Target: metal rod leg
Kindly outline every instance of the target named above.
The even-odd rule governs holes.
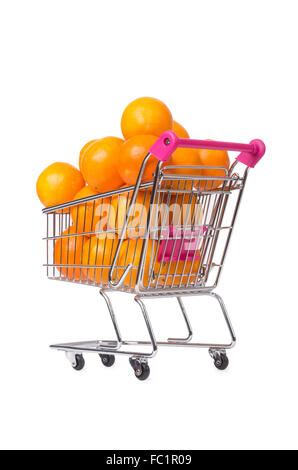
[[[166,341],[173,342],[184,342],[182,343],[189,342],[192,338],[193,334],[191,325],[184,305],[182,301],[181,297],[177,297],[177,300],[181,309],[187,328],[188,332],[188,337],[186,338],[168,338],[168,340]]]
[[[218,302],[220,306],[225,320],[229,330],[231,337],[232,341],[230,345],[230,349],[231,348],[234,346],[236,342],[236,338],[234,330],[230,319],[228,315],[227,310],[223,301],[223,299],[216,293],[212,292],[207,295],[209,295],[215,298]]]
[[[102,289],[99,291],[106,303],[110,314],[111,319],[113,324],[117,339],[117,348],[119,348],[121,346],[122,342],[121,336],[118,324],[116,318],[110,299],[103,289]]]
[[[224,303],[222,299],[218,294],[211,292],[201,292],[196,294],[197,295],[211,296],[217,300],[220,306],[231,338],[231,342],[226,344],[222,343],[195,343],[190,341],[184,341],[180,339],[169,339],[163,342],[161,341],[157,341],[157,346],[169,346],[201,348],[209,348],[213,351],[222,351],[233,348],[236,343],[236,337],[230,320]],[[177,297],[179,303],[190,333],[193,333],[183,304],[180,298]],[[123,345],[146,345],[151,343],[144,341],[123,341]]]
[[[58,349],[73,351],[71,350],[78,350],[82,352],[95,352],[100,353],[125,355],[137,358],[148,359],[154,357],[157,351],[157,344],[148,315],[145,305],[141,299],[137,295],[134,300],[138,303],[141,309],[149,335],[151,341],[135,341],[129,342],[121,340],[121,338],[116,320],[111,303],[107,295],[101,291],[101,294],[106,300],[113,323],[119,335],[119,340],[118,347],[111,347],[111,342],[105,341],[89,342],[89,344],[85,343],[79,344],[79,343],[55,345],[51,347]],[[132,351],[124,351],[119,348],[123,345],[152,345],[152,352]],[[96,349],[94,348],[94,344],[96,344]]]
[[[143,315],[146,325],[150,338],[152,346],[152,352],[150,356],[147,357],[154,357],[157,351],[157,345],[155,337],[149,317],[144,303],[140,298],[139,296],[135,296],[135,300],[139,305],[143,314]]]
[[[118,341],[91,341],[75,343],[67,343],[52,345],[51,347],[55,349],[83,354],[85,352],[112,354],[121,354],[144,360],[154,357],[157,351],[158,346],[207,348],[214,359],[217,353],[225,352],[226,349],[230,349],[236,344],[236,337],[223,300],[218,294],[211,292],[200,292],[195,295],[206,295],[215,298],[219,304],[229,331],[231,338],[231,342],[227,344],[213,343],[195,343],[190,341],[192,333],[192,329],[184,306],[180,297],[177,297],[183,315],[189,332],[189,337],[185,340],[180,339],[176,340],[172,339],[164,342],[160,341],[156,341],[147,311],[144,303],[139,295],[135,296],[135,300],[139,305],[141,309],[149,335],[151,341],[126,341],[121,339],[120,333],[111,303],[105,292],[102,289],[100,292],[107,304],[116,333]],[[153,347],[151,352],[129,351],[120,350],[121,346],[140,346],[140,345]],[[69,356],[70,360],[73,361],[73,356]]]

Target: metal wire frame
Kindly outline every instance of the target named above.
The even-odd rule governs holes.
[[[124,355],[132,357],[141,358],[146,360],[155,356],[159,347],[175,347],[198,348],[208,348],[211,355],[216,351],[223,351],[233,348],[236,343],[236,337],[224,303],[221,297],[217,294],[210,291],[194,292],[190,295],[209,296],[217,300],[220,307],[231,338],[230,343],[202,343],[192,342],[193,331],[181,297],[177,297],[178,302],[187,328],[188,336],[185,338],[170,338],[166,341],[157,341],[152,327],[144,300],[158,297],[150,294],[144,296],[136,295],[134,299],[141,309],[149,337],[149,341],[131,340],[123,340],[121,335],[112,304],[105,290],[99,290],[106,302],[112,320],[117,340],[103,340],[87,341],[71,343],[62,343],[49,346],[58,350],[62,350],[68,353],[81,353],[90,352],[100,354],[111,354]],[[129,346],[151,346],[151,351],[147,352],[143,350],[126,350],[122,348]],[[171,297],[164,293],[162,297]]]
[[[173,173],[178,167],[166,167],[161,169],[161,162],[157,164],[155,181],[141,185],[142,174],[150,155],[145,158],[135,186],[77,200],[54,207],[43,209],[47,216],[47,233],[45,239],[47,243],[47,274],[49,278],[72,282],[77,282],[104,288],[112,287],[136,294],[147,292],[163,293],[198,289],[202,290],[216,288],[223,265],[246,179],[247,171],[242,178],[230,171],[225,177],[206,177]],[[161,260],[157,262],[158,254],[160,257],[164,229],[169,227],[166,211],[160,212],[160,207],[167,207],[174,199],[174,206],[187,207],[186,220],[176,227],[181,229],[182,236],[175,238],[172,254],[180,241],[179,257],[188,232],[195,233],[203,227],[206,231],[197,238],[195,249],[200,252],[200,263],[195,263],[195,258],[182,264],[174,261],[173,256],[165,263],[165,255],[170,238],[165,242]],[[110,219],[111,202],[114,197],[125,199],[125,221],[118,227],[100,226],[97,230],[93,227],[95,219],[101,220],[104,202],[108,203],[108,212],[105,218]],[[90,252],[91,238],[84,244],[85,238],[95,236],[104,238],[104,246],[101,259],[90,260]],[[239,193],[231,221],[228,225],[222,225],[223,218],[228,201],[233,193]],[[136,200],[141,194],[148,207],[148,215],[143,218],[144,203],[140,217],[141,223],[133,225],[136,212]],[[222,249],[222,257],[218,264],[213,261],[219,236],[222,231],[228,231],[226,243]],[[137,232],[133,240],[128,239],[124,264],[119,264],[119,254],[129,231]],[[127,256],[131,246],[141,246],[140,258],[133,257],[132,262],[127,263]],[[219,271],[214,285],[208,285],[209,272],[215,268]],[[149,264],[148,283],[144,286],[144,273],[146,258],[150,257]],[[154,242],[154,249],[147,255],[148,241],[152,235]],[[83,207],[83,227],[78,227],[79,212]],[[119,235],[119,240],[113,240],[112,244],[107,243],[109,236]],[[219,190],[214,188],[214,181],[223,181]],[[66,259],[62,257],[62,244],[66,245]],[[186,172],[199,167],[179,167]],[[76,224],[71,227],[71,219],[75,212]],[[91,204],[91,221],[86,215]],[[106,256],[107,244],[111,252],[111,256]],[[74,246],[74,250],[69,250],[70,240]],[[118,219],[118,203],[114,220]],[[186,255],[187,260],[191,246],[190,242]],[[60,258],[57,254],[58,246],[60,250]],[[99,208],[99,215],[94,215]],[[61,273],[57,276],[57,269]],[[131,199],[127,196],[132,193]],[[165,264],[167,269],[162,269]]]
[[[142,174],[151,155],[149,153],[144,160],[136,185],[126,188],[44,209],[47,216],[47,231],[45,239],[47,246],[47,274],[49,278],[101,287],[100,292],[106,303],[116,335],[116,340],[99,340],[51,345],[52,348],[65,351],[73,364],[76,353],[90,352],[104,354],[121,354],[146,360],[155,356],[159,346],[209,348],[210,354],[232,348],[237,340],[222,298],[212,290],[217,286],[221,274],[248,173],[247,168],[242,177],[234,173],[236,161],[224,177],[198,177],[186,173],[199,167],[184,167],[185,175],[173,173],[178,167],[169,167],[161,168],[161,162],[157,164],[154,182],[141,184]],[[186,201],[188,211],[180,226],[182,230],[182,244],[186,238],[187,229],[195,230],[205,226],[206,232],[199,237],[199,246],[195,245],[195,251],[199,249],[200,257],[199,266],[195,264],[194,256],[186,268],[187,262],[183,263],[182,269],[177,273],[177,262],[173,273],[170,269],[173,261],[173,255],[168,262],[168,269],[162,274],[161,269],[168,242],[167,237],[161,257],[161,262],[157,263],[158,252],[163,236],[163,229],[168,226],[165,213],[154,211],[154,207],[160,208],[163,204],[167,207],[172,198],[181,205]],[[181,297],[194,295],[199,296],[206,295],[216,299],[222,311],[231,339],[230,343],[202,343],[192,342],[193,330]],[[163,298],[176,296],[187,330],[187,337],[169,338],[165,341],[156,340],[145,304],[146,299]],[[135,299],[141,310],[149,338],[147,341],[123,340],[113,307],[107,291],[116,291],[135,293]],[[121,227],[101,227],[95,231],[93,227],[96,204],[104,200],[111,202],[112,197],[126,197],[125,220]],[[119,264],[119,256],[135,213],[135,203],[142,190],[144,200],[150,195],[149,210],[144,222],[141,214],[142,223],[132,228],[138,231],[133,243],[141,242],[141,252],[137,262],[126,262],[131,240],[128,240],[125,260],[124,264]],[[109,234],[118,234],[118,240],[111,250],[114,256],[110,256],[106,263],[90,263],[90,250],[85,264],[83,264],[83,252],[78,252],[79,262],[76,258],[76,249],[81,237],[104,236],[105,242],[101,261],[106,261],[106,242]],[[65,264],[54,259],[57,240],[62,244],[64,239],[67,244],[67,258]],[[78,231],[78,216],[76,220],[75,233],[71,233],[70,228],[73,209],[77,211],[84,206],[83,227]],[[156,248],[149,253],[149,262],[148,283],[144,282],[146,260],[149,240],[151,233],[155,234]],[[221,255],[219,262],[215,264],[214,259],[220,236],[224,232],[228,233],[226,239],[220,250]],[[233,195],[235,200],[229,223],[223,224],[228,204]],[[88,204],[92,207],[90,230],[86,230],[86,216]],[[151,351],[137,350],[124,350],[129,346],[151,346]],[[73,262],[69,257],[69,240],[75,238]],[[217,267],[215,281],[208,284],[210,273]],[[219,189],[214,187],[217,180],[223,181]],[[93,278],[88,276],[88,271],[93,269]],[[191,210],[194,199],[196,210]],[[178,241],[174,240],[173,253]],[[100,271],[100,278],[95,274]],[[182,252],[180,247],[178,259]],[[130,276],[130,282],[125,282]],[[59,269],[59,276],[55,271]],[[129,199],[128,194],[133,194]]]

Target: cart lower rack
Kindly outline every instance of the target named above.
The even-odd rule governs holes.
[[[180,139],[170,130],[161,136],[151,148],[144,160],[135,185],[44,209],[47,218],[46,247],[46,264],[47,276],[51,279],[89,285],[98,287],[106,303],[115,333],[115,339],[56,344],[50,347],[65,352],[74,369],[81,370],[85,365],[83,353],[98,353],[104,366],[111,367],[117,354],[127,355],[137,378],[144,381],[149,375],[148,359],[154,357],[160,346],[199,348],[207,348],[217,368],[223,370],[229,365],[226,350],[234,346],[236,341],[235,334],[222,298],[214,291],[219,281],[249,170],[265,154],[265,147],[262,141],[256,139],[249,144],[240,144],[202,140]],[[224,317],[231,339],[228,344],[197,343],[192,341],[193,331],[182,299],[187,296],[208,296],[216,300]],[[160,341],[156,340],[145,303],[147,299],[155,298],[176,297],[186,326],[187,336]],[[120,331],[110,297],[112,291],[119,291],[134,294],[134,298],[140,308],[148,333],[148,341],[124,340]],[[178,166],[167,165],[167,160],[177,147],[235,151],[240,152],[229,170],[220,167]],[[157,163],[153,181],[141,184],[143,174],[148,162],[157,157]],[[239,165],[239,161],[247,166]]]

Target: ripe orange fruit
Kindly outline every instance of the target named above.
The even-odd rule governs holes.
[[[185,148],[178,148],[171,156],[166,165],[183,166],[183,165],[192,166],[218,166],[226,168],[228,171],[230,164],[228,154],[226,151],[203,149],[198,150]],[[209,169],[189,169],[177,168],[179,169],[168,170],[168,172],[198,176],[209,176],[213,177],[218,176],[225,176],[226,174],[224,170]],[[215,189],[221,185],[223,181],[217,180],[202,180],[198,188],[203,191],[206,190]],[[173,187],[176,190],[178,182],[174,182]],[[189,181],[188,185],[193,185],[193,183]],[[196,187],[199,185],[194,182],[194,186]]]
[[[137,269],[139,266],[142,246],[144,239],[135,239],[131,240],[126,240],[122,243],[119,255],[119,259],[118,266],[126,267],[129,263],[133,265],[133,267],[130,271],[126,277],[124,281],[124,285],[128,287],[134,288],[135,286],[137,274]],[[153,280],[150,276],[150,265],[151,255],[154,259],[155,250],[157,246],[157,242],[153,240],[149,239],[148,244],[146,255],[143,281],[143,285],[147,287],[149,282]]]
[[[157,241],[149,239],[146,253],[145,264],[143,275],[143,286],[148,287],[150,281],[150,287],[160,287],[171,286],[174,277],[173,285],[177,287],[181,281],[182,286],[195,281],[200,263],[200,257],[196,260],[165,262],[161,264],[158,260],[159,245]],[[126,240],[122,243],[119,256],[119,277],[123,270],[128,264],[132,264],[133,268],[129,272],[124,281],[124,285],[131,288],[135,288],[137,273],[137,269],[140,263],[140,259],[143,239]],[[158,285],[156,285],[158,275],[159,277]],[[164,276],[168,274],[167,278]]]
[[[176,166],[194,166],[202,164],[199,157],[197,150],[190,148],[177,148],[170,157],[168,161],[166,162],[165,166],[171,165]],[[182,174],[197,175],[199,171],[194,169],[181,168],[171,170],[171,172],[178,174]]]
[[[95,141],[86,148],[81,159],[81,168],[84,179],[93,190],[99,193],[105,192],[119,188],[123,183],[123,182],[117,170],[119,163],[119,158],[120,148],[123,142],[122,139],[115,137],[106,137]]]
[[[91,236],[91,238],[84,243],[83,265],[99,266],[95,268],[82,268],[86,279],[95,282],[100,285],[108,283],[109,270],[113,260],[118,241],[116,235],[115,238],[110,238],[105,234]]]
[[[54,265],[82,265],[82,251],[83,245],[85,238],[82,236],[76,235],[76,231],[74,226],[71,226],[62,233],[63,238],[57,238],[54,249]],[[76,268],[72,267],[56,267],[62,276],[72,280],[85,280],[85,275],[81,267]]]
[[[178,137],[183,138],[189,138],[189,135],[186,129],[180,124],[176,121],[174,119],[173,124],[173,130],[176,134]]]
[[[145,232],[147,219],[150,204],[151,192],[150,190],[138,192],[132,215],[128,222],[127,229],[124,236],[126,238],[135,238],[144,236]],[[127,192],[122,194],[113,196],[111,202],[111,207],[113,215],[109,222],[109,227],[117,230],[118,236],[120,236],[123,225],[126,219],[126,214],[129,207],[132,192]]]
[[[199,149],[197,152],[200,163],[200,165],[209,166],[214,166],[223,167],[229,170],[230,164],[228,153],[226,151],[218,150],[203,149]],[[222,181],[218,180],[212,180],[208,181],[206,180],[201,182],[200,186],[200,190],[206,190],[215,189],[222,185]],[[225,170],[204,169],[202,173],[204,177],[205,176],[218,176],[222,177],[226,176]]]
[[[128,139],[136,135],[143,135],[147,134],[151,135],[160,136],[165,130],[172,130],[173,125],[173,121],[171,113],[167,106],[161,101],[157,99],[148,97],[142,97],[144,98],[139,98],[131,102],[125,109],[122,115],[121,123],[121,127],[124,138]]]
[[[194,149],[178,148],[170,157],[168,161],[163,166],[196,166],[201,165],[199,157],[197,151]],[[193,180],[186,180],[165,180],[164,186],[172,190],[176,190],[191,191],[197,181]],[[198,174],[202,174],[202,170],[198,170],[189,168],[172,168],[164,171],[165,173],[189,175],[197,176]],[[185,196],[185,199],[189,200],[189,196]]]
[[[196,196],[190,197],[190,195],[185,195],[184,197],[178,194],[178,197],[172,196],[169,207],[169,217],[170,225],[184,227],[191,226],[197,226],[201,225],[203,218],[203,212],[202,205],[197,202]]]
[[[198,157],[195,149],[178,148],[171,156],[168,160],[164,165],[165,166],[171,165],[175,166],[192,165],[197,165]],[[189,138],[189,135],[185,128],[181,125],[178,122],[174,121],[173,128],[174,132],[176,133],[178,137],[183,138]],[[180,174],[195,174],[190,172],[192,170],[180,169],[182,170],[176,169],[172,172]],[[174,187],[178,186],[178,182],[174,182]],[[181,181],[180,186],[181,188],[183,185],[183,181]]]
[[[185,152],[185,149],[179,148],[174,153],[164,165],[164,166],[175,165],[188,165],[185,162],[187,158],[192,162],[196,160],[192,151],[190,152]],[[192,181],[183,180],[177,181],[169,181],[165,183],[166,187],[169,187],[170,189],[191,190],[193,185]],[[183,126],[176,121],[173,121],[173,130],[179,138],[189,138],[189,134]],[[180,173],[176,170],[170,170],[167,172]],[[186,173],[183,170],[182,173]]]
[[[69,163],[56,162],[47,167],[39,176],[36,185],[37,195],[44,206],[48,207],[58,205],[72,200],[75,195],[85,184],[83,177],[79,170]]]
[[[157,137],[153,135],[136,135],[123,143],[120,150],[120,154],[118,170],[121,178],[126,184],[131,185],[135,184],[138,176],[141,165],[150,148],[157,139]],[[143,175],[142,182],[145,182],[153,180],[153,176],[158,160],[153,156],[151,156],[148,162]]]
[[[108,225],[108,217],[113,224],[113,214],[110,210],[110,197],[106,198],[100,198],[71,207],[70,212],[73,223],[78,233],[100,231],[106,230]],[[85,186],[75,195],[74,200],[79,199],[99,194],[92,190],[89,186]]]
[[[162,287],[166,285],[168,287],[181,285],[182,286],[195,282],[197,274],[199,269],[200,263],[200,255],[197,259],[193,260],[164,262],[162,265],[160,272],[161,277],[159,283]]]
[[[97,141],[99,139],[95,139],[93,140],[92,140],[86,143],[81,150],[79,156],[79,165],[80,171],[82,171],[81,166],[81,162],[86,150],[88,149],[90,145]]]

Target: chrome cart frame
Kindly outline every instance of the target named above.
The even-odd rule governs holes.
[[[148,359],[153,358],[160,346],[200,348],[207,348],[217,368],[223,370],[229,365],[226,351],[235,345],[236,337],[222,298],[214,290],[218,285],[250,167],[254,167],[265,152],[263,141],[255,140],[248,144],[239,144],[211,141],[180,139],[171,131],[163,134],[149,151],[143,162],[135,185],[63,204],[42,210],[47,216],[47,261],[45,265],[49,278],[99,287],[108,309],[115,333],[115,339],[55,344],[50,347],[65,352],[74,369],[79,370],[85,366],[83,354],[87,352],[99,354],[104,365],[108,367],[114,364],[116,354],[127,355],[138,379],[145,380],[149,375]],[[226,344],[203,343],[193,342],[193,330],[182,299],[188,296],[209,296],[218,302],[232,340]],[[169,338],[165,341],[156,340],[145,303],[147,299],[176,297],[186,326],[187,337]],[[112,291],[132,293],[141,310],[149,337],[147,341],[126,340],[122,337],[110,297]],[[240,153],[229,169],[221,167],[189,166],[180,167],[165,163],[177,147],[236,151]],[[145,169],[154,156],[158,159],[153,182],[141,183]],[[238,174],[238,162],[245,163],[242,176]],[[142,200],[141,208],[137,209],[137,204]],[[174,207],[169,216],[168,207]],[[179,209],[185,206],[185,212]],[[150,351],[143,350],[150,347]]]

